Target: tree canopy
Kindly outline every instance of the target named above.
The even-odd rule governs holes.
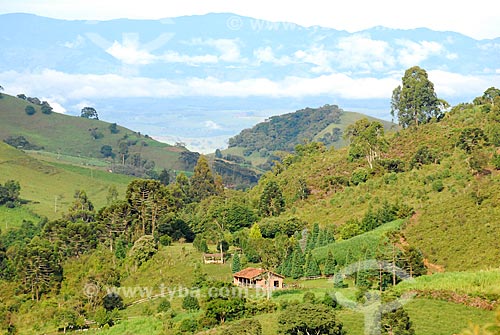
[[[351,143],[350,152],[350,156],[354,158],[364,156],[367,160],[370,167],[372,169],[374,160],[380,157],[380,152],[385,150],[387,146],[387,143],[384,137],[384,129],[382,124],[377,121],[371,122],[364,118],[347,127],[345,137],[349,139]]]
[[[433,118],[439,119],[443,116],[442,107],[449,105],[443,100],[438,99],[434,89],[434,84],[428,78],[427,72],[418,66],[414,66],[406,70],[402,80],[402,85],[397,86],[393,91],[391,102],[391,113],[394,117],[395,113],[399,119],[399,124],[405,128],[414,125],[418,127],[419,124],[426,123]]]
[[[99,120],[97,111],[92,107],[83,107],[81,111],[81,117],[91,119]]]

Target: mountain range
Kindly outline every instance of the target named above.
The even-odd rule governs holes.
[[[209,152],[226,147],[230,137],[272,116],[291,112],[309,106],[336,104],[343,108],[390,120],[389,109],[391,92],[399,83],[405,69],[416,64],[427,70],[439,96],[453,103],[470,100],[500,80],[499,52],[500,39],[478,40],[453,32],[440,32],[427,29],[399,30],[378,27],[354,33],[316,26],[304,27],[285,22],[270,22],[228,13],[149,20],[73,21],[61,20],[20,13],[0,15],[0,83],[7,93],[38,96],[48,101],[59,112],[78,115],[83,106],[94,106],[103,120],[118,123],[168,143],[183,142],[190,150]]]

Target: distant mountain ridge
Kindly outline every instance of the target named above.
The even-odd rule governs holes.
[[[470,100],[498,80],[498,53],[500,49],[500,39],[478,40],[453,32],[440,32],[427,29],[397,30],[379,27],[354,33],[316,26],[304,27],[291,23],[267,21],[226,13],[151,20],[70,21],[52,19],[25,14],[0,14],[0,83],[8,93],[43,97],[69,114],[77,114],[82,105],[93,105],[99,110],[103,120],[113,121],[159,138],[186,143],[190,150],[212,152],[217,148],[225,148],[229,138],[271,116],[287,113],[309,106],[320,106],[328,103],[388,120],[390,94],[406,68],[417,65],[427,70],[440,96],[452,103]]]

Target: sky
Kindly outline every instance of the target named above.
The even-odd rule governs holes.
[[[455,31],[477,39],[487,39],[500,37],[500,5],[497,0],[458,1],[454,0],[420,0],[413,3],[399,0],[310,0],[306,1],[286,0],[251,0],[185,0],[181,1],[159,0],[126,1],[120,0],[88,0],[84,1],[54,0],[0,0],[0,14],[19,12],[33,13],[38,15],[62,19],[105,20],[119,18],[155,19],[188,15],[206,14],[212,12],[230,12],[240,15],[274,21],[286,21],[305,26],[318,25],[353,32],[378,26],[393,28],[408,29],[423,27],[441,31]]]
[[[325,103],[337,103],[347,110],[355,110],[386,119],[390,118],[388,107],[392,91],[399,83],[405,68],[429,61],[427,70],[439,96],[452,103],[480,95],[485,89],[500,82],[500,43],[496,41],[481,41],[481,50],[488,55],[487,60],[469,57],[469,51],[457,52],[452,37],[438,41],[399,39],[391,41],[363,32],[342,37],[337,40],[323,44],[321,36],[306,42],[294,41],[285,47],[277,40],[270,44],[257,36],[258,29],[253,37],[258,43],[245,45],[245,37],[233,37],[229,34],[213,38],[204,37],[197,31],[191,32],[187,40],[167,34],[161,35],[150,45],[157,46],[157,39],[166,47],[157,51],[137,34],[124,32],[121,39],[107,40],[91,34],[82,34],[64,42],[65,50],[88,50],[88,45],[96,45],[104,51],[100,56],[112,57],[119,66],[111,66],[101,73],[82,70],[78,73],[59,68],[50,62],[0,72],[0,82],[7,93],[14,94],[21,92],[47,100],[57,112],[76,114],[83,106],[97,106],[106,111],[116,107],[113,103],[98,105],[100,99],[119,99],[126,97],[142,99],[171,98],[181,99],[186,108],[174,120],[182,122],[184,114],[197,114],[198,120],[189,119],[189,125],[176,123],[168,125],[155,119],[131,120],[126,126],[154,136],[173,136],[188,144],[189,149],[202,152],[212,152],[217,148],[223,148],[228,137],[278,112],[278,106],[269,107],[265,114],[251,114],[262,107],[250,107],[249,101],[266,101],[265,105],[279,97],[279,113],[295,111],[280,104],[291,97],[302,103],[316,107]],[[500,3],[496,0],[477,0],[473,1],[447,0],[286,0],[145,0],[135,1],[113,0],[0,0],[0,14],[21,12],[65,20],[160,19],[211,13],[234,13],[235,23],[242,23],[240,16],[254,18],[249,23],[262,21],[289,22],[302,26],[320,26],[354,33],[378,26],[396,29],[426,28],[438,31],[453,31],[478,39],[500,38]],[[153,66],[175,68],[191,75],[177,78],[173,75],[153,78],[141,70]],[[215,101],[236,101],[234,106],[226,106],[228,113],[214,113],[210,106]],[[193,113],[184,104],[193,95],[198,104]],[[227,33],[239,30],[231,20],[226,20]],[[386,105],[369,105],[369,99],[384,101]],[[477,48],[471,54],[479,54]],[[306,105],[293,106],[301,109]],[[246,101],[241,107],[239,101]]]

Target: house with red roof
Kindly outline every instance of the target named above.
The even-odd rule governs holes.
[[[253,268],[249,267],[233,274],[233,282],[236,286],[247,287],[281,289],[283,288],[283,281],[285,277],[281,275],[275,273],[261,268]],[[269,287],[268,284],[268,279],[269,281]]]

